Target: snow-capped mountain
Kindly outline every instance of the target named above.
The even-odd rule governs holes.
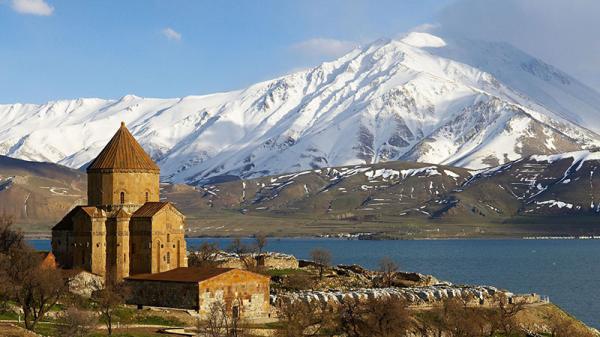
[[[243,90],[217,94],[170,99],[141,98],[129,95],[118,100],[84,99],[51,102],[41,105],[24,104],[0,105],[0,154],[23,159],[54,162],[73,167],[85,165],[98,154],[123,120],[142,145],[160,165],[164,179],[170,181],[194,183],[236,176],[246,178],[314,168],[379,162],[402,159],[475,168],[498,165],[526,155],[559,153],[600,146],[600,95],[563,72],[506,44],[461,40],[447,40],[424,33],[411,33],[399,40],[382,40],[355,50],[332,62],[324,63],[314,68],[253,85]]]

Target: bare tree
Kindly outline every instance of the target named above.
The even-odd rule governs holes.
[[[240,238],[234,238],[228,248],[228,251],[235,253],[239,255],[247,253],[249,251],[248,247],[244,244]]]
[[[473,299],[468,296],[463,297],[456,297],[448,299],[444,302],[442,319],[447,335],[454,337],[479,337],[487,335],[491,335],[492,331],[481,309],[469,305]]]
[[[407,302],[404,299],[384,297],[385,298],[373,298],[366,301],[365,306],[365,319],[367,326],[367,332],[370,336],[387,337],[398,337],[407,336],[412,323],[412,319],[409,311]]]
[[[363,332],[366,328],[366,323],[364,318],[365,312],[365,308],[359,300],[354,298],[350,298],[341,303],[339,314],[340,330],[344,333],[349,337],[361,337]]]
[[[241,254],[243,255],[239,255],[239,258],[244,267],[244,269],[249,270],[249,271],[260,272],[262,268],[258,263],[257,259],[253,256],[249,254]]]
[[[393,284],[394,277],[399,270],[399,266],[393,260],[388,257],[383,257],[379,262],[379,270],[382,275],[382,280],[383,286],[387,287],[391,287]]]
[[[25,327],[29,330],[33,330],[41,319],[43,319],[52,306],[53,306],[67,293],[67,287],[60,271],[50,267],[43,266],[41,256],[25,245],[21,247],[11,247],[8,252],[4,254],[0,254],[0,279],[2,283],[0,286],[4,291],[6,297],[14,300],[22,309],[24,316],[24,321]]]
[[[510,298],[503,294],[497,294],[493,300],[493,307],[487,318],[495,332],[510,336],[518,332],[521,328],[517,320],[517,315],[524,310],[526,304],[524,300],[516,298]]]
[[[278,336],[287,337],[320,336],[332,335],[338,328],[338,321],[334,312],[324,302],[316,301],[309,302],[289,300],[285,300],[278,303],[278,316],[283,324],[283,328]]]
[[[320,248],[314,248],[310,253],[311,258],[314,263],[318,265],[319,271],[319,279],[322,279],[324,268],[330,265],[331,263],[332,258],[331,257],[331,253],[327,250]]]
[[[113,329],[113,325],[117,318],[116,314],[119,307],[123,305],[129,293],[129,289],[121,283],[115,283],[107,282],[105,287],[94,292],[91,299],[96,306],[102,319],[107,327],[108,335],[112,335]]]
[[[420,334],[417,334],[421,336],[442,337],[446,329],[446,321],[444,315],[444,308],[440,305],[435,305],[432,309],[425,311],[419,313],[419,317],[415,320],[414,324],[415,330]]]
[[[370,298],[365,300],[351,299],[346,300],[342,303],[339,313],[340,329],[347,337],[361,337],[365,336],[382,337],[398,337],[407,336],[413,325],[413,318],[408,308],[408,304],[404,299],[395,297],[382,297],[378,298]]]
[[[204,335],[211,337],[244,337],[246,331],[243,326],[239,312],[233,312],[233,310],[229,310],[226,304],[222,300],[211,304],[206,320],[198,322],[198,334],[200,335],[201,331],[204,330]]]
[[[219,250],[218,246],[214,243],[203,242],[200,246],[190,253],[188,259],[188,265],[195,267],[211,267],[216,265],[215,261],[217,257]]]
[[[262,254],[263,250],[267,244],[267,236],[264,234],[260,233],[256,235],[255,236],[255,244],[259,254]]]
[[[57,332],[59,336],[80,337],[88,336],[88,333],[92,331],[96,325],[97,319],[93,312],[85,311],[75,307],[69,307],[63,314],[60,320],[61,325],[57,325]]]
[[[5,214],[1,214],[0,217],[0,254],[4,254],[8,253],[11,249],[16,248],[23,248],[25,243],[23,233],[17,230],[12,227],[14,223],[12,217]]]

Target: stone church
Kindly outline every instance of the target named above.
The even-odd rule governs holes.
[[[64,268],[85,270],[104,277],[108,280],[120,281],[130,275],[163,272],[177,268],[187,266],[186,245],[184,238],[184,217],[172,203],[159,201],[159,168],[138,143],[122,122],[120,128],[101,152],[87,167],[88,187],[88,205],[75,207],[57,224],[52,228],[52,250],[59,264]]]

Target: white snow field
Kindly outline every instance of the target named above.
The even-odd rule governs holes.
[[[27,160],[55,162],[75,168],[83,166],[96,156],[123,121],[161,167],[164,181],[198,183],[225,176],[253,177],[334,166],[373,163],[392,160],[408,160],[461,166],[476,169],[497,165],[531,154],[544,155],[595,148],[600,145],[600,95],[563,72],[506,44],[461,40],[447,40],[424,33],[411,33],[399,40],[381,40],[355,50],[332,62],[326,62],[314,68],[256,84],[242,90],[209,95],[167,99],[144,98],[128,95],[118,100],[90,98],[49,102],[41,105],[27,104],[0,105],[0,154]]]

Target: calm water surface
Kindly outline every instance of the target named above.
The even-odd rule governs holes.
[[[533,292],[550,297],[552,301],[588,324],[600,329],[600,240],[427,240],[405,241],[365,241],[329,239],[309,239],[271,238],[268,243],[267,250],[292,254],[300,258],[308,259],[311,249],[318,247],[330,250],[335,264],[359,264],[369,268],[377,268],[377,262],[382,257],[387,256],[393,259],[405,270],[434,275],[439,279],[459,284],[485,284],[507,289],[517,293],[528,293]],[[224,249],[230,244],[230,239],[188,239],[188,249],[205,241],[216,242]],[[49,240],[31,240],[32,244],[38,249],[50,250]]]

